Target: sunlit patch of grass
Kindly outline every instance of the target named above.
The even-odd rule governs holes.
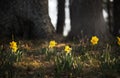
[[[38,61],[34,60],[30,61],[32,60],[26,60],[28,61],[24,61],[16,63],[15,64],[16,67],[20,67],[26,69],[24,68],[30,67],[36,69],[42,66],[42,65],[43,64]]]

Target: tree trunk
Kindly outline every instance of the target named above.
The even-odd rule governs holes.
[[[107,7],[108,19],[108,23],[110,31],[110,33],[113,33],[113,3],[109,0],[107,0]]]
[[[113,9],[113,13],[114,17],[113,15],[114,19],[114,23],[113,32],[114,36],[120,36],[120,0],[114,0]]]
[[[0,29],[1,33],[0,38],[2,38],[11,37],[13,33],[14,37],[18,38],[29,39],[35,39],[46,38],[51,35],[54,31],[54,29],[50,21],[50,19],[48,15],[48,0],[1,0],[0,3]]]
[[[64,27],[65,23],[65,0],[57,0],[58,4],[58,12],[57,25],[56,32],[59,34],[63,34]]]
[[[71,0],[70,3],[70,10],[71,26],[71,32],[69,33],[69,37],[72,38],[88,38],[95,35],[102,39],[107,39],[107,37],[109,33],[108,27],[104,20],[102,10],[103,10],[102,7],[102,0]]]

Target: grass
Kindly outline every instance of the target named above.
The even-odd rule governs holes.
[[[115,54],[120,52],[120,46],[118,46],[116,51],[113,51],[113,46],[112,46],[109,44],[104,45],[100,46],[99,44],[94,46],[87,42],[86,43],[82,41],[78,42],[77,44],[72,42],[68,43],[59,43],[53,48],[48,48],[49,44],[49,42],[44,42],[42,43],[38,41],[39,42],[34,42],[30,41],[26,42],[27,41],[18,41],[18,46],[20,51],[22,51],[22,56],[20,57],[20,61],[15,61],[10,65],[12,66],[8,66],[7,69],[2,69],[3,64],[1,64],[1,58],[8,59],[7,57],[0,57],[0,65],[1,71],[5,70],[5,72],[4,73],[0,73],[0,78],[120,78],[120,56],[117,54]],[[64,49],[65,45],[70,45],[72,49],[72,51],[68,54],[65,53]],[[9,45],[7,44],[5,48],[5,49],[8,48],[7,51],[9,50]],[[6,50],[4,51],[1,47],[1,53],[4,52],[6,52]],[[10,71],[11,70],[13,71]]]

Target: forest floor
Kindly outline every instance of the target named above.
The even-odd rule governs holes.
[[[106,45],[101,47],[99,46],[94,47],[89,45],[88,47],[85,43],[80,41],[78,42],[57,42],[57,44],[54,49],[53,49],[49,51],[48,47],[49,45],[49,41],[44,42],[38,41],[18,41],[18,46],[22,53],[21,61],[17,62],[14,63],[12,71],[13,75],[11,77],[7,76],[4,76],[0,75],[0,78],[120,78],[120,59],[119,55],[116,54],[116,55],[111,52],[112,50],[110,46]],[[70,57],[62,55],[62,52],[64,52],[64,47],[67,45],[69,45],[72,49]],[[120,48],[116,51],[120,52]],[[56,52],[50,54],[51,51]],[[60,58],[58,59],[57,59],[57,63],[55,58]],[[68,59],[66,61],[66,57],[70,59]],[[65,57],[60,57],[63,56]],[[9,74],[8,72],[7,74]],[[101,58],[98,58],[99,57]],[[60,62],[59,60],[60,59]]]

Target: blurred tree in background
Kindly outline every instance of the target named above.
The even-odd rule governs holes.
[[[57,2],[58,6],[58,12],[57,25],[56,31],[57,33],[62,35],[63,33],[65,22],[65,0],[57,0],[58,4]]]
[[[109,30],[109,28],[106,23],[103,16],[103,4],[102,0],[71,0],[70,3],[71,1],[70,6],[70,10],[71,26],[71,32],[69,34],[70,38],[75,38],[73,37],[82,38],[86,38],[84,37],[88,38],[94,35],[98,36],[100,38],[105,39],[109,38],[108,36],[110,35]]]
[[[50,20],[48,13],[48,0],[29,0],[31,1],[25,0],[11,0],[13,1],[5,0],[1,0],[0,3],[0,29],[1,33],[0,38],[4,38],[9,37],[10,39],[12,34],[16,37],[14,38],[26,39],[47,38],[52,36],[53,35],[54,35],[55,30]],[[73,38],[88,38],[94,35],[99,36],[97,37],[101,38],[105,40],[110,38],[109,37],[112,33],[114,36],[118,36],[120,33],[119,19],[120,17],[120,10],[119,5],[120,1],[118,0],[110,1],[112,0],[69,0],[70,3],[69,3],[71,26],[71,30],[68,36],[70,39]],[[65,22],[65,4],[66,0],[57,0],[58,4],[58,10],[56,33],[60,34],[64,34],[63,33]],[[103,16],[103,9],[107,11],[108,15],[107,22],[105,20]]]
[[[112,20],[114,20],[113,31],[114,36],[120,36],[120,0],[114,0],[113,5],[113,15],[114,19]]]

